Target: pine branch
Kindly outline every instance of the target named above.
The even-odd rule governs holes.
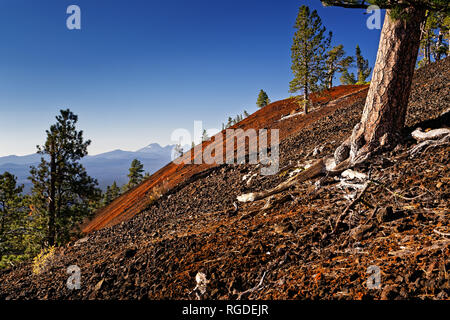
[[[409,0],[397,1],[393,0],[379,1],[374,1],[374,4],[368,3],[364,0],[360,1],[342,0],[321,0],[322,4],[326,6],[337,6],[345,8],[360,9],[366,9],[372,5],[377,5],[382,9],[386,9],[405,8],[412,7],[440,12],[450,12],[450,4],[438,3],[433,3],[428,1],[414,0]]]

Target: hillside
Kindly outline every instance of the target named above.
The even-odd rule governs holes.
[[[256,165],[176,165],[172,162],[158,171],[142,184],[116,200],[83,226],[88,237],[57,250],[46,272],[35,276],[28,264],[0,272],[0,299],[196,299],[375,299],[446,299],[450,298],[449,277],[449,171],[449,144],[427,150],[413,159],[408,152],[416,143],[409,133],[418,126],[424,129],[449,126],[450,88],[449,82],[450,62],[449,58],[417,71],[414,78],[403,141],[394,150],[376,155],[356,170],[371,177],[375,182],[369,184],[360,200],[353,202],[355,191],[339,177],[322,177],[307,181],[268,199],[240,204],[236,210],[233,204],[240,194],[273,188],[284,180],[298,167],[331,153],[349,134],[361,115],[368,87],[344,86],[334,88],[328,96],[313,98],[319,106],[306,116],[300,115],[278,121],[298,108],[293,98],[275,102],[253,114],[236,126],[242,128],[280,128],[280,173],[273,176],[255,175],[250,182],[247,178],[259,172]],[[78,264],[82,273],[82,289],[72,291],[66,288],[66,267]],[[367,270],[371,265],[381,268],[381,290],[367,289]],[[197,272],[203,272],[208,280],[204,294],[195,289]],[[154,203],[150,198],[153,188],[163,184],[168,192]]]

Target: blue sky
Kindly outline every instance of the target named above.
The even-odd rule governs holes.
[[[362,11],[322,6],[319,0],[306,1],[296,0],[113,0],[1,0],[0,6],[0,156],[13,154],[22,155],[34,153],[36,145],[45,142],[45,132],[61,108],[69,108],[79,116],[79,127],[92,142],[88,152],[95,154],[116,149],[135,150],[156,141],[163,145],[171,143],[170,135],[175,128],[185,128],[193,132],[193,120],[203,120],[205,128],[219,128],[229,115],[257,110],[255,103],[259,89],[265,89],[272,101],[289,97],[289,82],[292,78],[290,54],[295,21],[299,6],[305,4],[318,10],[325,26],[334,33],[333,44],[343,44],[347,54],[353,54],[358,43],[373,67],[381,30],[369,30],[366,26],[367,16]],[[66,8],[73,3],[81,8],[81,30],[68,30],[66,26]]]

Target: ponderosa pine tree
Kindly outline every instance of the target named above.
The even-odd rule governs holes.
[[[126,190],[128,190],[136,186],[142,182],[144,178],[144,167],[142,163],[137,159],[134,159],[132,162],[130,167],[128,176],[129,180],[128,184],[126,186]]]
[[[326,64],[327,72],[327,77],[326,82],[327,88],[331,89],[333,85],[333,79],[336,73],[342,73],[346,72],[348,68],[353,62],[353,57],[349,56],[345,58],[345,52],[342,44],[332,48],[327,54]]]
[[[201,136],[202,142],[207,141],[210,139],[210,138],[206,130],[205,128],[202,133],[202,138]]]
[[[368,77],[369,77],[372,70],[369,66],[368,60],[363,58],[359,45],[356,45],[356,51],[355,56],[357,72],[356,77],[353,73],[349,73],[347,69],[343,70],[340,80],[342,84],[350,85],[357,84],[365,84]]]
[[[448,42],[448,36],[446,39],[444,35],[448,35],[450,27],[450,16],[441,12],[434,12],[428,10],[426,14],[426,20],[422,23],[421,30],[421,38],[419,56],[420,56],[419,67],[422,67],[432,62],[432,57],[436,60],[440,60],[443,56],[447,55],[449,47]]]
[[[327,38],[325,34],[326,29],[322,24],[322,22],[316,10],[310,11],[309,7],[303,5],[300,7],[294,28],[297,29],[294,36],[292,48],[292,64],[291,68],[295,78],[290,83],[290,92],[294,93],[301,90],[303,92],[304,104],[304,113],[308,114],[308,97],[310,93],[319,90],[326,81],[326,53],[331,41],[331,32]]]
[[[232,117],[228,117],[228,120],[226,125],[225,128],[228,128],[232,126],[233,125],[233,121]]]
[[[4,267],[8,263],[19,260],[17,258],[22,256],[25,252],[24,237],[26,222],[26,207],[24,203],[25,197],[21,194],[23,190],[23,185],[17,185],[17,178],[8,172],[0,174],[0,268]]]
[[[261,89],[258,96],[257,100],[256,105],[261,108],[269,104],[270,102],[270,100],[267,94],[264,90]]]
[[[357,84],[362,84],[366,83],[366,79],[369,77],[372,70],[369,66],[369,61],[363,57],[359,45],[357,45],[356,48],[356,55],[357,75]]]
[[[445,14],[441,12],[439,13],[435,13],[437,22],[437,37],[434,46],[434,56],[435,60],[441,60],[442,57],[450,55],[450,14]]]
[[[83,131],[76,131],[77,116],[68,109],[60,111],[60,115],[56,117],[57,122],[46,131],[47,138],[44,145],[38,147],[38,154],[42,154],[41,161],[38,167],[31,167],[30,179],[33,184],[32,193],[33,216],[34,221],[43,221],[44,226],[34,226],[38,229],[45,230],[45,238],[48,245],[62,244],[69,240],[74,230],[84,219],[92,214],[93,209],[92,205],[98,202],[101,196],[101,191],[97,188],[98,182],[89,176],[79,161],[88,154],[87,148],[90,144],[91,140],[83,141]]]
[[[103,197],[103,205],[107,205],[113,201],[120,196],[121,192],[121,190],[117,185],[116,181],[114,181],[112,185],[107,187],[106,191]]]
[[[363,113],[361,120],[355,127],[352,134],[335,152],[335,159],[337,163],[347,160],[352,164],[362,161],[371,155],[377,148],[394,146],[398,139],[400,130],[404,127],[407,107],[411,88],[411,84],[417,58],[420,41],[420,26],[425,20],[426,10],[438,11],[448,13],[450,8],[450,3],[446,0],[404,0],[400,1],[388,0],[322,0],[323,4],[351,8],[367,8],[370,4],[375,4],[382,8],[386,9],[386,16],[381,34],[376,62]]]
[[[183,156],[183,149],[180,143],[179,143],[175,145],[173,152],[173,159],[176,159],[182,156]]]

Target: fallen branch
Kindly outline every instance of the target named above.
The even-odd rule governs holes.
[[[450,237],[450,233],[444,233],[439,231],[435,229],[434,228],[433,232],[441,236],[448,237]]]
[[[237,200],[241,202],[248,202],[260,200],[272,195],[277,194],[290,188],[298,183],[305,181],[314,177],[322,173],[326,172],[325,164],[323,159],[320,159],[309,168],[301,172],[272,189],[254,193],[244,194],[237,197]]]
[[[334,230],[332,230],[332,233],[334,233],[337,229],[339,223],[341,222],[342,218],[346,216],[348,212],[356,203],[360,201],[361,198],[366,191],[369,185],[369,183],[366,183],[361,191],[361,192],[346,208],[338,217],[336,221]]]
[[[263,282],[267,272],[264,272],[264,273],[259,283],[254,287],[238,294],[237,300],[240,300],[243,294],[251,293],[258,290],[262,287]]]
[[[391,190],[383,183],[379,181],[372,179],[370,179],[370,182],[372,182],[382,187],[387,191],[393,195],[407,201],[417,200],[415,199],[422,197],[427,194],[426,193],[416,196],[412,198],[406,197],[398,193]]]

